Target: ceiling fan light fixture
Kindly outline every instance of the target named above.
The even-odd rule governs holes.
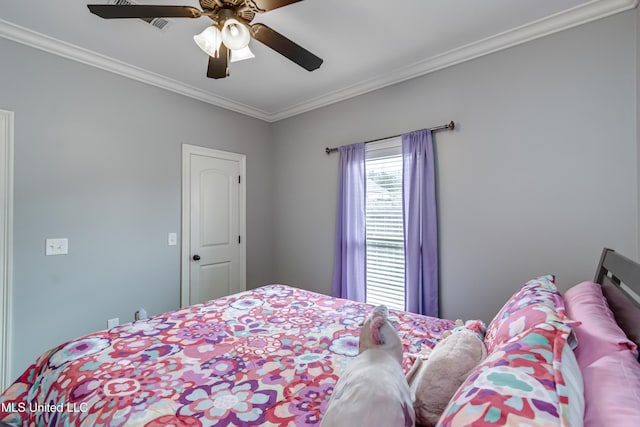
[[[241,49],[237,50],[232,50],[231,53],[230,61],[231,63],[241,61],[246,59],[250,59],[256,57],[250,49],[248,45],[247,46]]]
[[[206,53],[210,56],[217,58],[219,53],[219,49],[222,42],[221,31],[215,26],[209,26],[203,31],[199,34],[193,37],[196,44]]]
[[[199,0],[200,8],[192,6],[158,5],[141,5],[123,0],[109,0],[110,4],[87,4],[88,8],[91,13],[104,19],[118,19],[133,18],[146,20],[157,18],[208,18],[213,22],[198,35],[193,36],[195,43],[209,56],[206,76],[215,79],[226,78],[229,74],[229,64],[233,53],[234,61],[255,57],[249,49],[245,49],[253,39],[280,54],[297,65],[309,71],[317,70],[323,63],[322,59],[270,27],[258,22],[252,23],[257,14],[280,8],[301,1],[299,0]]]
[[[247,27],[234,18],[230,18],[225,21],[221,31],[222,42],[224,43],[226,47],[233,51],[243,49],[248,46],[251,36]]]

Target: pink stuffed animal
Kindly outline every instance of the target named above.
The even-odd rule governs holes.
[[[430,351],[426,349],[416,356],[416,361],[407,375],[407,379],[410,384],[411,391],[415,396],[414,406],[417,424],[426,427],[432,427],[436,425],[439,418],[456,391],[475,367],[486,357],[487,353],[483,340],[486,328],[482,322],[478,320],[464,323],[459,318],[454,329],[443,334],[443,339]]]
[[[360,332],[359,347],[359,355],[348,364],[335,387],[326,412],[320,425],[322,427],[349,427],[366,426],[389,427],[414,427],[415,417],[412,397],[402,367],[402,343],[396,331],[388,319],[388,312],[386,306],[377,306],[364,322]]]

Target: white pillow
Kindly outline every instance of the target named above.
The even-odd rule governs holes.
[[[582,427],[584,423],[585,404],[583,376],[574,353],[569,344],[563,347],[559,371],[560,370],[564,379],[567,389],[567,394],[569,398],[569,409],[570,425],[573,427]]]

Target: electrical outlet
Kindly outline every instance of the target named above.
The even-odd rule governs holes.
[[[145,309],[139,309],[139,310],[135,312],[134,317],[135,320],[143,320],[147,318],[147,313]]]
[[[108,319],[107,322],[107,329],[110,329],[115,327],[119,325],[119,318],[115,317],[117,318]]]

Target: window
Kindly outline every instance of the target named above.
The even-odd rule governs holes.
[[[405,302],[404,280],[405,275],[402,197],[402,151],[400,138],[394,138],[366,145],[366,254],[366,270],[367,302],[375,305],[384,304],[391,308],[404,310]]]

